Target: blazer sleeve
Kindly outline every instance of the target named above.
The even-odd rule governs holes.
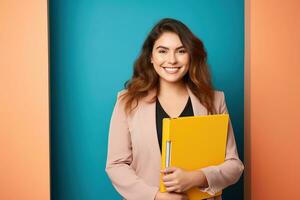
[[[127,116],[125,113],[125,107],[123,102],[118,97],[114,108],[110,122],[108,148],[106,167],[106,172],[111,180],[112,183],[115,188],[125,199],[130,200],[154,200],[156,194],[159,188],[149,185],[139,177],[136,174],[134,169],[130,165],[132,161],[132,149],[131,138],[128,123]]]
[[[237,182],[242,174],[244,169],[244,165],[239,158],[237,150],[236,145],[233,129],[230,119],[229,121],[228,132],[227,137],[226,154],[224,163],[216,166],[212,166],[206,167],[201,169],[204,173],[207,179],[209,187],[200,190],[206,192],[212,195]],[[220,114],[229,114],[226,106],[224,94],[223,92],[219,92],[221,101],[219,111]]]

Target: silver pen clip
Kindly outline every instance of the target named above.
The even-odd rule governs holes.
[[[166,142],[166,163],[165,164],[166,168],[170,167],[171,157],[171,142],[172,141],[168,140]]]

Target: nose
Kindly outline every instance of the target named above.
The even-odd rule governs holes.
[[[168,57],[168,63],[171,64],[176,64],[177,60],[176,56],[174,52],[170,52],[169,56]]]

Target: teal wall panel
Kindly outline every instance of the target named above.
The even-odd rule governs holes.
[[[114,189],[104,171],[106,159],[108,131],[110,118],[117,92],[123,88],[124,82],[130,78],[133,63],[139,53],[143,41],[154,24],[160,19],[166,17],[176,18],[186,23],[197,36],[203,40],[208,53],[208,61],[210,65],[213,77],[213,81],[216,88],[225,92],[228,107],[231,115],[240,156],[243,160],[244,99],[244,1],[236,0],[221,1],[213,0],[207,1],[201,0],[169,1],[135,1],[63,0],[53,0],[49,2],[50,28],[50,67],[51,89],[51,197],[55,200],[76,200],[121,199]],[[237,184],[225,190],[223,199],[243,199],[243,178]]]

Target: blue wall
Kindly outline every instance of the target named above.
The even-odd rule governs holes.
[[[243,142],[244,112],[243,108],[244,96],[244,82],[243,78],[244,68],[244,2],[239,0],[220,1],[216,0],[204,1],[194,0],[176,1],[138,1],[60,0],[50,0],[49,4],[50,26],[50,46],[51,112],[51,192],[53,200],[78,200],[121,199],[114,189],[104,171],[106,159],[108,132],[110,117],[116,98],[117,91],[121,90],[125,81],[130,78],[133,63],[138,54],[146,35],[158,20],[165,17],[177,18],[187,24],[195,34],[203,40],[206,47],[213,76],[213,80],[216,88],[225,91],[228,106],[233,123],[240,156],[243,160]],[[243,178],[237,184],[224,191],[223,199],[243,199]]]

